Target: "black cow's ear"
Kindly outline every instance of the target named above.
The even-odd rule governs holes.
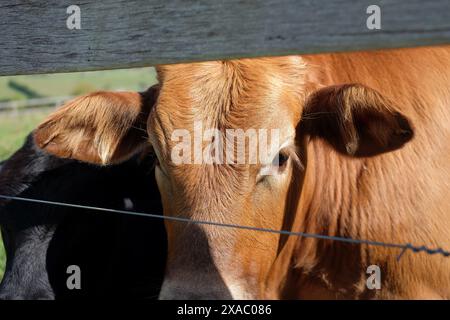
[[[146,93],[131,92],[98,92],[77,98],[67,103],[58,110],[50,115],[34,132],[34,138],[37,146],[61,158],[70,158],[97,164],[114,164],[126,160],[145,146],[148,140],[146,126],[148,116],[155,100],[155,88],[150,88]]]
[[[310,96],[305,105],[299,130],[304,134],[325,139],[338,151],[347,155],[359,157],[371,156],[401,148],[407,142],[413,138],[413,128],[407,117],[400,113],[394,104],[377,91],[359,84],[347,84],[325,87],[315,92]]]

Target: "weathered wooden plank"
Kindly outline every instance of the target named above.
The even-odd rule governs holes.
[[[0,5],[0,75],[79,71],[144,66],[169,63],[227,58],[383,48],[403,47],[450,43],[450,5],[448,0],[331,0],[325,1],[303,0],[229,0],[225,1],[163,0],[114,0],[108,1],[82,0],[77,3],[73,0],[1,0]],[[81,8],[81,30],[70,30],[66,27],[67,7],[75,3]],[[381,8],[381,30],[370,30],[366,27],[367,7],[374,4]]]

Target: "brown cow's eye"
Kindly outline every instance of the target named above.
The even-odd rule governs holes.
[[[257,180],[257,184],[263,181],[266,181],[268,177],[276,176],[284,172],[287,167],[288,162],[290,158],[289,154],[288,154],[284,152],[279,152],[273,159],[269,166],[268,165],[262,166],[259,172]]]
[[[285,168],[287,163],[289,159],[289,156],[286,154],[282,152],[281,152],[277,154],[277,155],[274,159],[272,165],[274,166],[278,166],[280,170]],[[277,162],[278,160],[278,164]]]

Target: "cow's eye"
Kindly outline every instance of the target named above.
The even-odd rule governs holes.
[[[260,182],[260,181],[264,181],[266,177],[271,176],[275,176],[279,175],[283,173],[287,167],[290,157],[288,153],[283,151],[280,151],[280,152],[276,154],[274,158],[273,157],[272,162],[266,165],[262,166],[260,172],[259,172],[257,181]]]
[[[277,165],[281,168],[280,169],[285,167],[289,159],[289,156],[286,154],[282,152],[281,152],[275,157],[273,165]]]
[[[279,174],[280,173],[286,168],[289,159],[289,155],[285,153],[282,151],[280,151],[274,158],[272,162],[272,166],[274,169],[275,167]]]

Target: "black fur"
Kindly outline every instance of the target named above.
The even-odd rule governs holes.
[[[0,287],[0,299],[44,299],[102,297],[127,298],[154,298],[158,296],[163,277],[167,249],[164,225],[162,220],[152,218],[127,216],[113,213],[71,208],[9,200],[0,199],[0,223],[7,253],[6,271]],[[54,157],[37,148],[30,135],[22,148],[0,166],[0,194],[116,209],[125,209],[124,198],[130,199],[134,205],[133,211],[162,214],[160,198],[153,171],[153,158],[149,156],[143,160],[136,158],[116,166],[100,167]],[[69,265],[78,265],[81,269],[81,290],[68,290],[66,283],[68,277],[67,270]]]

